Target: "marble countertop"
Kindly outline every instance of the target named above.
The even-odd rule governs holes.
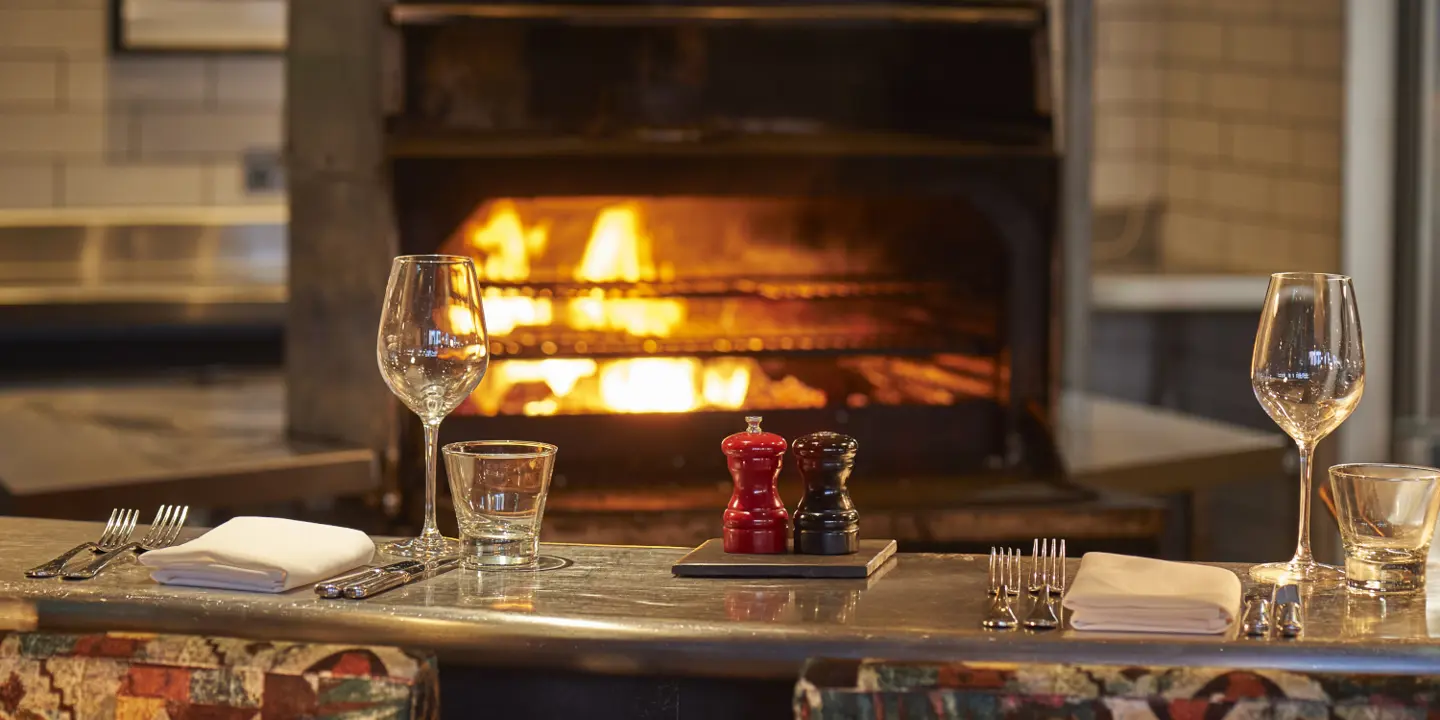
[[[0,618],[12,629],[149,631],[243,635],[250,638],[389,644],[437,649],[444,663],[568,669],[634,675],[794,678],[807,657],[1002,660],[1179,665],[1407,673],[1433,673],[1440,651],[1440,588],[1419,596],[1381,600],[1333,590],[1308,594],[1306,635],[1296,640],[1252,640],[1230,636],[1125,635],[1061,631],[1049,633],[989,632],[978,627],[985,603],[986,558],[966,555],[899,554],[868,580],[776,580],[675,578],[669,569],[688,549],[546,544],[541,552],[570,561],[567,567],[542,573],[457,571],[363,601],[320,600],[307,587],[276,595],[161,586],[151,582],[138,564],[126,563],[95,581],[27,580],[22,571],[97,533],[98,524],[0,517]]]

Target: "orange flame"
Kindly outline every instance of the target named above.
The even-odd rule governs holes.
[[[624,281],[629,282],[651,281],[655,279],[656,271],[653,259],[651,238],[643,229],[639,208],[633,204],[621,204],[603,209],[597,216],[580,265],[575,272],[576,280],[592,282]]]
[[[550,397],[533,390],[517,390],[519,403],[507,406],[526,415],[553,415],[565,408],[628,413],[683,412],[699,409],[737,409],[744,406],[751,386],[753,360],[731,359],[703,362],[694,358],[641,358],[606,361],[555,358],[540,360],[507,360],[496,363],[473,400],[481,413],[498,415],[508,393],[521,386],[543,384]],[[673,276],[673,267],[657,265],[639,204],[627,202],[604,207],[596,216],[573,279],[582,283],[648,282]],[[565,302],[564,318],[573,330],[623,332],[634,337],[667,337],[686,320],[687,305],[684,299],[613,296],[601,288],[593,288]],[[484,256],[476,265],[483,280],[521,283],[531,277],[531,261],[544,253],[548,241],[549,225],[525,226],[513,201],[495,201],[484,221],[466,232],[467,245]],[[504,338],[520,327],[544,327],[556,322],[553,300],[490,287],[482,291],[485,316],[490,335]]]
[[[471,231],[468,239],[472,248],[486,254],[484,260],[477,269],[481,278],[504,281],[523,281],[530,277],[530,257],[542,255],[548,241],[548,227],[542,224],[526,229],[513,202],[502,200],[494,203],[490,217],[483,224]]]

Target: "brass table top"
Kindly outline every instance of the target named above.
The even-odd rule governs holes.
[[[987,564],[984,556],[899,554],[868,580],[780,580],[675,578],[669,567],[689,549],[546,544],[542,552],[571,561],[569,567],[540,573],[457,571],[363,601],[321,600],[307,586],[281,595],[159,586],[132,562],[93,581],[27,580],[21,571],[97,534],[98,524],[0,517],[0,605],[13,628],[32,624],[43,630],[137,630],[243,636],[249,638],[368,643],[434,648],[445,662],[557,668],[608,673],[793,678],[808,657],[1004,660],[1282,668],[1351,672],[1440,673],[1440,619],[1432,623],[1426,596],[1382,600],[1331,591],[1308,596],[1306,636],[1292,641],[1224,637],[1104,634],[1063,631],[1041,634],[987,632],[979,628]]]

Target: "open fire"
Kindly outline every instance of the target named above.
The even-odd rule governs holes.
[[[462,411],[487,415],[530,415],[621,413],[678,413],[702,410],[789,409],[907,403],[950,404],[957,395],[993,396],[997,370],[993,363],[955,354],[916,359],[863,354],[875,336],[889,331],[882,308],[863,299],[913,285],[874,274],[876,263],[826,236],[802,249],[783,246],[804,219],[782,201],[642,200],[623,198],[500,199],[484,204],[445,247],[476,258],[493,356],[490,374]],[[844,352],[842,357],[802,360],[765,354],[798,352]],[[809,302],[786,304],[783,300],[825,300],[824,310]],[[663,216],[667,222],[651,224],[651,213]]]

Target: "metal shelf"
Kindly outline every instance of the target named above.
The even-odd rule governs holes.
[[[911,0],[907,2],[856,3],[850,0],[830,0],[826,2],[756,2],[752,0],[697,3],[675,2],[659,5],[640,2],[570,2],[452,3],[443,2],[401,3],[390,8],[390,20],[397,25],[429,25],[461,20],[550,20],[576,22],[639,23],[685,21],[732,22],[798,22],[821,23],[857,22],[956,23],[981,23],[1031,26],[1040,23],[1045,8],[1040,0],[983,0],[964,3]]]
[[[527,333],[526,343],[511,337],[491,338],[490,349],[493,359],[508,359],[675,357],[708,357],[781,355],[785,356],[878,354],[908,356],[963,352],[991,354],[986,346],[994,343],[988,339],[969,335],[867,334],[818,333],[801,336],[750,336],[695,338],[638,338],[620,334],[566,331]]]
[[[596,290],[604,291],[608,297],[641,298],[756,298],[770,300],[812,300],[899,297],[921,297],[929,294],[954,291],[953,284],[938,282],[919,282],[895,279],[854,279],[795,276],[791,277],[777,276],[761,279],[715,278],[643,282],[594,282],[536,281],[512,282],[481,280],[482,288],[494,288],[524,297],[543,297],[563,299],[588,297]]]
[[[821,132],[798,134],[753,134],[735,133],[704,135],[672,141],[619,136],[602,138],[473,132],[402,126],[393,130],[387,140],[387,154],[394,159],[558,157],[581,158],[634,157],[674,159],[741,156],[758,157],[842,157],[984,159],[1013,156],[1046,157],[1054,155],[1048,136],[1038,131],[1009,129],[984,133],[988,142],[932,138],[901,134],[840,132]]]

